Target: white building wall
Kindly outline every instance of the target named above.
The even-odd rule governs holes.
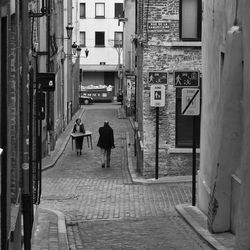
[[[250,40],[250,31],[249,27],[250,21],[250,0],[224,0],[218,1],[204,0],[203,17],[203,93],[202,97],[203,103],[202,108],[201,143],[201,154],[198,193],[199,198],[198,205],[201,210],[208,214],[208,221],[209,229],[213,232],[219,232],[230,231],[236,234],[236,244],[235,249],[240,250],[250,249],[250,219],[249,215],[250,207],[250,184],[249,186],[250,172],[249,164],[250,156],[250,149],[249,145],[250,139],[250,111],[250,90],[249,86],[250,76],[249,65],[250,67],[250,52],[249,48]]]
[[[72,41],[76,41],[78,45],[80,41],[79,34],[81,32],[85,32],[86,36],[86,46],[89,50],[89,54],[88,58],[84,58],[85,54],[84,52],[85,48],[82,48],[80,64],[87,65],[98,65],[102,62],[104,62],[108,65],[118,65],[118,54],[117,50],[113,47],[114,41],[114,32],[123,32],[123,23],[120,23],[120,26],[118,26],[118,19],[114,17],[115,15],[115,3],[123,3],[123,0],[106,0],[100,1],[105,4],[105,18],[101,19],[95,19],[95,3],[100,3],[99,0],[79,0],[81,1],[74,0],[74,8],[78,8],[78,17],[73,17],[73,20],[78,20],[79,26],[74,27],[75,31],[73,33]],[[95,31],[105,32],[105,47],[95,47]],[[80,3],[85,3],[86,9],[86,19],[80,19]],[[121,64],[123,59],[121,54]]]
[[[133,0],[126,0],[125,3],[125,18],[127,18],[126,22],[125,20],[124,31],[124,63],[125,71],[129,71],[133,69],[132,60],[132,52],[134,53],[133,49],[133,45],[132,41],[135,36],[135,1]]]

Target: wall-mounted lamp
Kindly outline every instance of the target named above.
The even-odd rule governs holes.
[[[64,28],[66,28],[67,36],[66,38],[62,37],[56,37],[56,39],[71,39],[73,28],[74,27],[70,24],[69,24]]]
[[[74,56],[76,54],[76,50],[78,46],[77,45],[75,42],[72,44],[72,51]]]
[[[73,55],[77,55],[77,57],[80,57],[81,51],[82,50],[80,46],[76,44],[76,43],[75,41],[72,45],[72,49]],[[85,53],[85,57],[87,58],[89,53],[89,51],[86,47]]]
[[[67,34],[67,38],[64,39],[70,39],[72,35],[73,27],[71,24],[68,24],[66,27]]]
[[[77,46],[76,51],[77,57],[80,57],[81,51],[82,50],[80,46]]]
[[[88,57],[89,51],[86,47],[85,52],[86,59]]]

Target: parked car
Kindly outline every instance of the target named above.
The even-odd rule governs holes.
[[[86,96],[80,96],[79,99],[79,104],[81,105],[85,105],[92,104],[94,102],[93,99],[93,98]]]

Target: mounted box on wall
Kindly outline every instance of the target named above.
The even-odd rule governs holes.
[[[37,76],[37,80],[38,84],[41,84],[41,87],[42,91],[55,91],[55,73],[47,72],[45,73],[38,73]]]

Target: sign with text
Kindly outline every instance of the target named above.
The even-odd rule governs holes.
[[[148,32],[163,33],[168,33],[170,28],[171,22],[169,21],[149,21],[148,24]]]
[[[165,86],[163,85],[151,85],[150,94],[150,106],[155,107],[164,107],[165,105]]]
[[[199,87],[200,83],[200,80],[199,71],[194,71],[188,70],[184,71],[185,70],[181,71],[175,71],[173,72],[174,82],[174,86],[177,87],[186,87],[184,88],[193,87]]]
[[[182,115],[192,116],[199,115],[200,113],[200,89],[194,88],[183,88],[182,91],[182,102],[181,111]]]
[[[161,71],[151,71],[149,72],[148,73],[148,83],[151,84],[167,84],[167,72]]]

